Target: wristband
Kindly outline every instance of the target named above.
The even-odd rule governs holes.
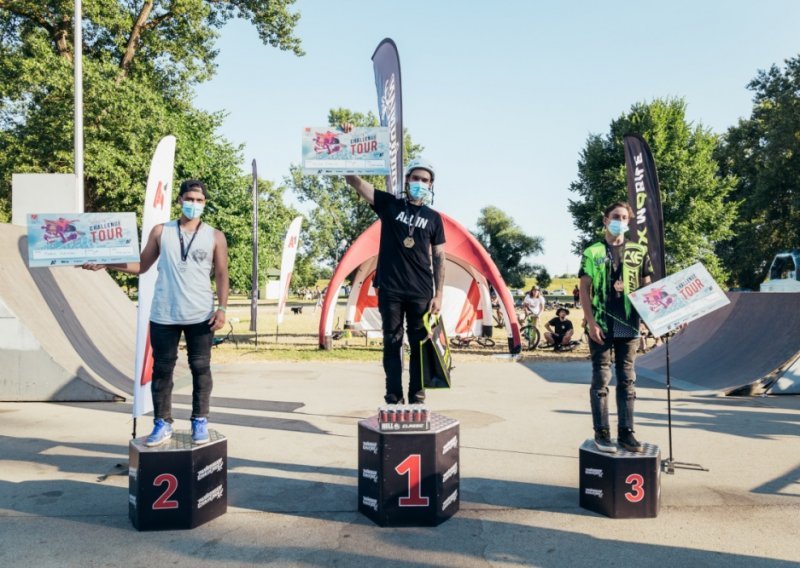
[[[220,305],[217,309],[217,311],[222,311],[226,313],[226,311],[227,311],[225,307],[221,306]]]

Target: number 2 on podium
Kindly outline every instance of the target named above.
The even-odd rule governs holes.
[[[153,485],[156,486],[160,486],[166,483],[167,487],[164,491],[152,505],[152,510],[169,509],[176,509],[180,506],[177,500],[171,500],[170,498],[176,490],[178,486],[177,478],[173,474],[164,473],[157,476],[154,480]]]
[[[643,475],[637,474],[631,474],[626,478],[625,483],[631,485],[632,492],[625,492],[625,498],[630,502],[637,503],[643,500],[645,496],[644,483]]]
[[[395,470],[398,474],[403,475],[408,474],[408,495],[399,498],[399,506],[404,507],[425,507],[429,506],[429,498],[421,495],[421,454],[411,454],[398,465]]]

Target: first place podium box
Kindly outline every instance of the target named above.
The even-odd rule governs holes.
[[[580,480],[580,507],[614,518],[655,518],[659,512],[661,491],[660,468],[660,450],[657,445],[644,444],[644,453],[634,453],[620,449],[617,453],[605,453],[596,448],[593,439],[587,439],[581,446],[579,450]]]
[[[455,515],[459,508],[459,421],[431,412],[429,431],[381,431],[377,415],[358,423],[359,460],[358,507],[360,512],[381,526],[436,526]]]
[[[192,529],[222,515],[227,511],[227,439],[215,430],[209,430],[210,441],[202,445],[192,444],[191,432],[175,430],[172,438],[160,446],[152,447],[145,446],[145,436],[131,440],[129,446],[129,516],[135,528],[141,531],[150,530]]]

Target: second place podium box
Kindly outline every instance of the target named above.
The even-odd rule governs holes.
[[[358,507],[360,512],[381,526],[432,526],[440,524],[455,514],[459,508],[459,421],[431,412],[420,406],[422,414],[427,420],[427,431],[423,427],[393,430],[382,429],[379,415],[360,421],[358,425]]]
[[[145,446],[143,437],[131,440],[129,446],[129,515],[134,527],[141,531],[146,530],[191,529],[222,515],[227,511],[227,439],[216,431],[209,429],[210,442],[202,445],[193,445],[190,432],[175,430],[172,438],[160,446],[152,447]]]

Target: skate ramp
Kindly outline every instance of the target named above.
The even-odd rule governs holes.
[[[136,317],[136,307],[105,271],[91,272],[72,267],[28,269],[27,264],[27,238],[24,228],[0,223],[0,401],[99,401],[124,400],[132,390]]]
[[[800,394],[800,352],[794,362],[771,383],[767,389],[767,393],[772,394]]]
[[[759,392],[783,379],[783,392],[788,393],[793,389],[791,369],[797,366],[800,347],[800,293],[762,293],[732,292],[727,294],[732,303],[689,324],[687,328],[670,339],[669,345],[671,382],[674,386],[691,390],[719,390],[728,393],[748,391]],[[637,358],[637,374],[666,383],[666,349],[663,345]]]

